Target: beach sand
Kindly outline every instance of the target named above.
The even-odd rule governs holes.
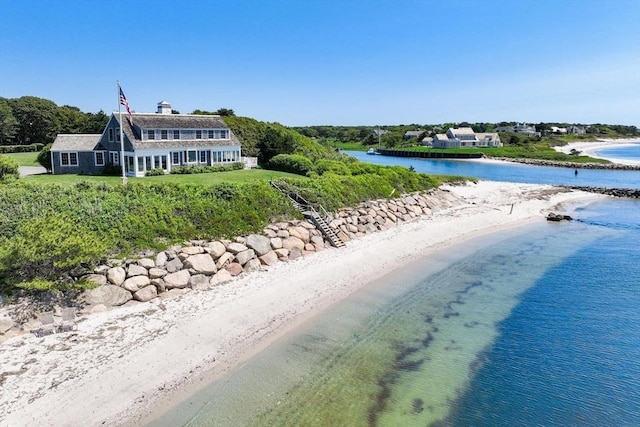
[[[248,274],[211,290],[193,291],[175,299],[154,301],[85,316],[79,323],[76,331],[37,338],[31,335],[12,338],[0,346],[0,426],[46,425],[63,426],[137,425],[143,417],[156,412],[159,404],[178,401],[204,377],[211,378],[228,370],[319,312],[346,298],[349,294],[396,269],[441,248],[483,234],[502,231],[534,221],[544,221],[548,211],[562,212],[562,205],[582,203],[600,196],[582,192],[571,192],[550,186],[482,181],[464,186],[442,187],[466,199],[467,203],[348,243],[346,248],[330,249],[261,271]],[[364,261],[373,257],[378,260],[362,269]]]
[[[640,143],[640,139],[606,139],[595,141],[570,143],[564,146],[557,146],[553,148],[559,151],[568,154],[574,149],[581,152],[583,155],[587,155],[591,157],[609,160],[613,163],[628,165],[635,165],[640,166],[640,161],[624,159],[617,159],[599,156],[595,153],[599,150],[606,148],[633,145]]]

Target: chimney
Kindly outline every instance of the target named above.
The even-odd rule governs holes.
[[[162,101],[157,104],[157,114],[172,114],[172,112],[171,105],[166,101]]]

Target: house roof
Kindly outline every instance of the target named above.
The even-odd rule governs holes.
[[[146,113],[133,113],[132,120],[135,125],[143,129],[215,129],[220,128],[229,129],[219,115],[204,115],[182,114],[168,114]]]
[[[476,133],[478,140],[483,140],[487,138],[489,138],[492,140],[498,140],[499,138],[499,134],[496,132],[488,132],[486,133]]]
[[[472,128],[470,127],[462,127],[460,128],[453,129],[451,130],[455,133],[453,134],[467,134],[467,135],[471,134],[475,134]]]
[[[122,128],[128,139],[134,144],[135,148],[178,148],[203,147],[235,145],[240,146],[240,142],[235,135],[219,116],[215,115],[170,114],[144,113],[136,113],[132,115],[133,125],[143,129],[229,129],[230,138],[226,140],[191,139],[167,140],[141,140],[134,131],[125,114],[123,121]],[[114,118],[119,122],[119,114],[113,114]]]
[[[51,151],[91,151],[95,149],[104,149],[99,143],[101,138],[101,134],[58,134],[51,148]]]
[[[425,131],[419,130],[415,131],[407,131],[405,132],[405,136],[416,136],[416,137],[422,134]]]

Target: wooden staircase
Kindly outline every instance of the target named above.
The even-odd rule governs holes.
[[[319,208],[324,215],[324,217],[308,202],[301,196],[298,193],[291,191],[285,189],[274,181],[270,181],[270,185],[286,196],[297,209],[319,229],[325,238],[329,241],[332,246],[339,248],[345,246],[345,244],[337,234],[333,227],[330,226],[330,217],[324,208],[319,204]]]

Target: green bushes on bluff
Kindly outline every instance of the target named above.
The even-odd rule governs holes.
[[[19,283],[39,278],[54,279],[70,268],[82,265],[91,265],[111,254],[128,253],[145,248],[165,248],[170,243],[190,239],[231,237],[259,231],[270,221],[283,215],[290,217],[297,215],[295,211],[282,195],[275,191],[265,181],[248,184],[224,184],[213,186],[178,184],[131,184],[125,187],[90,184],[82,182],[70,187],[16,183],[0,186],[0,211],[4,213],[0,218],[0,283],[5,290]]]
[[[90,267],[109,257],[133,253],[142,249],[164,249],[172,243],[193,239],[211,239],[228,238],[260,231],[271,221],[300,215],[283,195],[262,180],[245,183],[224,183],[215,185],[164,183],[131,183],[126,186],[88,183],[84,180],[72,186],[14,181],[0,186],[0,269],[0,288],[6,292],[16,287],[45,289],[76,267]],[[428,189],[440,185],[443,178],[419,174],[402,167],[385,167],[348,160],[341,162],[325,159],[314,162],[302,156],[289,155],[282,158],[284,163],[294,162],[308,176],[280,179],[279,185],[303,196],[308,201],[332,211],[367,200],[397,196],[402,193]],[[54,285],[61,287],[78,286],[68,281]]]

